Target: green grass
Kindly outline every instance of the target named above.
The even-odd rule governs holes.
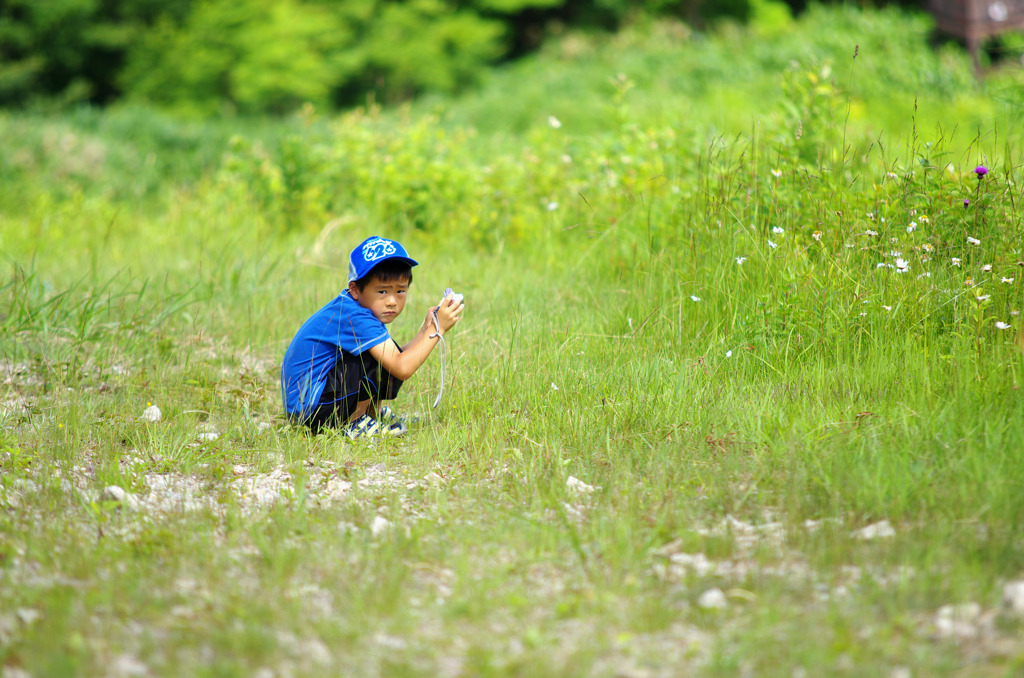
[[[1024,571],[1022,344],[1022,140],[1007,99],[1022,96],[1013,71],[974,86],[966,55],[926,46],[924,21],[898,14],[816,9],[784,37],[730,29],[673,43],[669,26],[639,27],[609,43],[586,42],[586,60],[543,55],[462,100],[328,117],[184,124],[146,111],[83,112],[58,118],[4,117],[0,304],[0,662],[7,675],[196,675],[825,675],[1013,676],[1024,662],[1021,621],[1001,605],[1002,587]],[[368,444],[295,430],[281,416],[278,363],[296,327],[340,288],[349,249],[372,231],[398,237],[419,261],[406,314],[391,329],[409,337],[445,285],[467,294],[467,317],[449,338],[444,402],[405,438]],[[397,410],[428,412],[441,376],[436,355],[402,390]],[[954,636],[942,631],[940,607],[974,602],[982,609]],[[47,140],[71,134],[70,147],[99,149],[91,163],[54,151]],[[637,86],[617,94],[607,79],[612,64]],[[861,539],[856,531],[885,521],[892,537]],[[725,608],[701,608],[702,593],[721,588]],[[163,411],[159,423],[139,420],[151,402]],[[838,45],[829,76],[822,75],[829,44]],[[121,503],[104,489],[114,484],[132,494]],[[850,39],[862,45],[856,62],[846,61]],[[689,102],[676,117],[670,89]],[[595,489],[575,492],[570,475]],[[584,49],[570,35],[560,50]]]

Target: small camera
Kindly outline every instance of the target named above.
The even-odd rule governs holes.
[[[460,293],[454,293],[453,288],[446,288],[444,291],[442,301],[450,296],[454,294],[452,299],[448,305],[458,305],[463,302],[464,296]]]

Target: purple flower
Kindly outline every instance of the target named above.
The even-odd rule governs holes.
[[[975,168],[974,172],[978,175],[979,178],[987,174],[988,170],[984,165],[980,165]]]
[[[965,208],[969,206],[970,202],[971,201],[967,198],[964,198],[964,199],[963,203]]]

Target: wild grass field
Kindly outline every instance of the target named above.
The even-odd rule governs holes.
[[[1024,76],[1008,67],[975,81],[966,53],[931,43],[926,19],[895,12],[816,8],[796,22],[696,34],[676,23],[638,26],[610,41],[576,34],[460,98],[332,116],[310,109],[288,120],[185,121],[141,109],[0,115],[0,252],[0,664],[3,676],[888,676],[1018,676],[1024,669],[1024,340],[1020,312],[1024,305]],[[341,289],[351,247],[373,233],[398,238],[419,261],[408,307],[391,332],[407,338],[446,285],[466,294],[468,312],[448,341],[442,404],[430,409],[442,381],[437,353],[404,388],[395,409],[426,415],[406,437],[370,442],[308,434],[284,421],[278,383],[279,360],[297,326]]]

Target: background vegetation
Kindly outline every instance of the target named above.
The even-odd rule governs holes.
[[[532,53],[548,39],[568,31],[609,32],[644,17],[674,17],[697,27],[723,21],[744,22],[752,19],[779,25],[806,7],[802,0],[731,0],[715,2],[700,0],[412,0],[203,0],[117,0],[11,0],[0,5],[0,106],[55,108],[81,103],[106,105],[118,101],[144,102],[190,115],[276,113],[292,112],[308,101],[321,108],[364,104],[369,96],[390,104],[425,92],[448,93],[467,90],[479,82],[488,67]]]
[[[280,117],[180,117],[136,104],[0,112],[0,246],[6,271],[0,285],[0,664],[5,675],[379,675],[1014,676],[1024,663],[1021,609],[1024,431],[1022,328],[1024,262],[1022,72],[1005,67],[978,81],[962,49],[929,44],[929,21],[913,12],[815,6],[798,16],[766,14],[701,32],[673,17],[636,20],[612,37],[570,29],[526,58],[504,64],[459,98],[436,94],[399,106],[368,105],[339,114],[315,102]],[[420,261],[408,311],[391,329],[408,337],[445,285],[467,294],[467,319],[448,338],[444,404],[430,411],[441,377],[438,355],[407,384],[395,408],[427,415],[406,438],[366,444],[335,436],[310,437],[282,419],[278,363],[297,325],[338,291],[350,247],[372,232],[398,237]]]

